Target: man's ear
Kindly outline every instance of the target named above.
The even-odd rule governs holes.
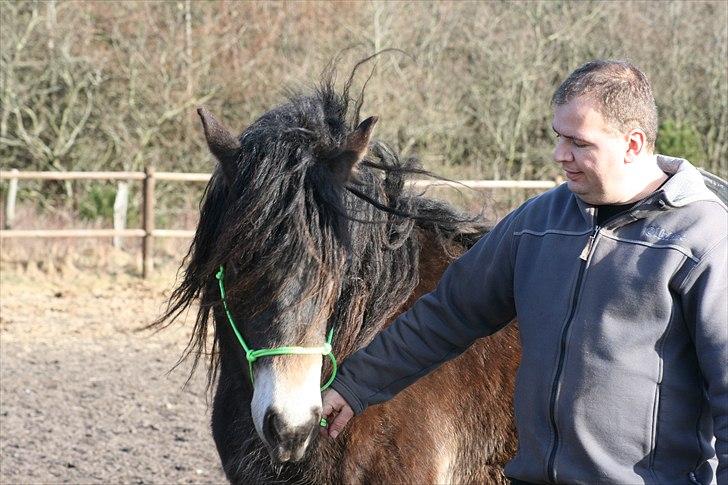
[[[329,159],[328,165],[336,180],[345,184],[356,170],[356,165],[363,159],[366,154],[373,130],[374,126],[378,120],[377,116],[372,116],[361,122],[347,137],[343,145],[337,153]]]
[[[635,162],[643,153],[647,148],[645,132],[639,128],[635,128],[626,133],[627,143],[627,149],[625,155],[625,160],[630,163]]]

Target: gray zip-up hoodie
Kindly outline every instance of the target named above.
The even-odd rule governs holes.
[[[505,469],[508,476],[526,481],[545,483],[660,483],[728,483],[728,329],[727,252],[728,214],[724,205],[704,185],[700,172],[685,160],[658,156],[659,167],[672,176],[662,187],[629,210],[597,227],[594,207],[584,203],[562,185],[523,204],[446,270],[436,290],[426,295],[367,346],[346,359],[333,385],[358,415],[368,406],[388,399],[421,376],[464,351],[475,339],[495,332],[517,316],[523,352],[516,385],[515,412],[519,441],[518,453]]]

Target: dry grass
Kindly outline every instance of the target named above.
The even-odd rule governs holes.
[[[111,238],[65,238],[16,238],[2,239],[0,254],[0,272],[4,276],[11,273],[33,279],[41,276],[58,277],[73,279],[85,274],[137,278],[141,276],[142,266],[141,238],[123,238],[121,248],[113,248]],[[18,211],[19,219],[23,221],[13,228],[20,229],[42,228],[47,229],[86,229],[108,227],[110,224],[90,223],[47,214],[37,215],[29,207],[21,207]],[[156,239],[154,248],[155,273],[167,276],[175,272],[186,252],[189,241],[182,239]]]

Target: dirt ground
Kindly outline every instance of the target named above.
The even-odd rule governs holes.
[[[113,275],[88,271],[67,272],[18,271],[0,268],[0,483],[220,483],[224,480],[209,428],[210,410],[207,405],[204,369],[197,373],[186,389],[182,388],[187,376],[187,365],[168,374],[180,355],[189,335],[190,325],[177,325],[157,334],[135,331],[158,316],[174,274],[169,270],[149,282],[123,272]]]

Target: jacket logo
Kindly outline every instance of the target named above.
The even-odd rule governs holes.
[[[643,230],[643,235],[649,237],[663,240],[668,241],[680,241],[685,240],[685,236],[679,233],[672,233],[661,227],[656,225],[647,225]]]

